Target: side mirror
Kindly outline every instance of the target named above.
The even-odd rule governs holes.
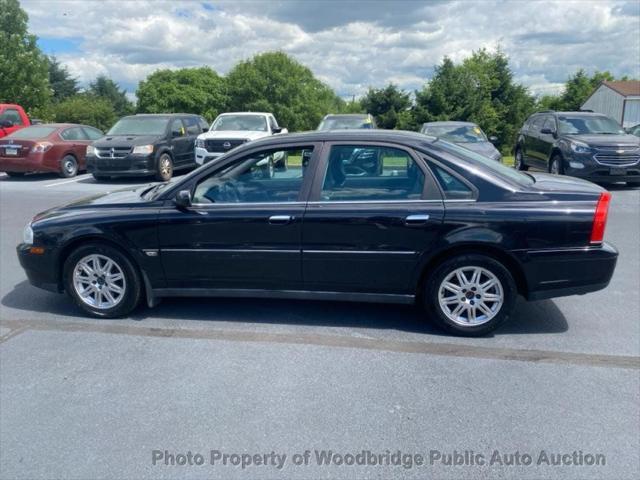
[[[490,136],[488,138],[491,143],[496,143],[498,141],[498,137],[494,135]]]
[[[287,129],[282,127],[278,127],[273,129],[272,130],[274,134],[284,134],[288,133],[288,131]]]
[[[209,130],[209,128],[207,127],[203,127],[202,129],[202,133],[207,133]]]
[[[13,121],[6,119],[1,121],[0,122],[0,127],[6,128],[10,128],[14,126],[14,125]]]
[[[554,135],[555,137],[556,131],[549,128],[542,128],[540,132],[541,134]]]
[[[174,202],[179,208],[189,208],[192,204],[191,192],[188,190],[180,190],[176,195]]]

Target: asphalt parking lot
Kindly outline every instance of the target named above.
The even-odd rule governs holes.
[[[0,478],[435,478],[637,478],[640,474],[640,242],[640,190],[615,185],[606,238],[620,249],[619,264],[609,288],[592,294],[528,303],[520,301],[512,321],[487,338],[465,339],[442,335],[421,317],[419,310],[404,306],[271,300],[167,299],[153,309],[139,309],[129,320],[86,319],[67,297],[30,287],[14,253],[24,225],[38,212],[73,199],[146,182],[123,180],[98,185],[88,174],[69,180],[50,175],[35,175],[13,180],[0,173]],[[366,450],[378,454],[424,454],[426,465],[360,465],[317,465],[316,451],[329,451],[342,455]],[[538,462],[541,451],[551,454],[602,454],[605,465],[550,465]],[[246,465],[210,461],[212,452],[258,455],[264,460],[287,454],[282,464]],[[446,465],[442,459],[453,453],[485,456],[485,465]],[[509,461],[509,454],[532,455],[532,464],[488,463],[496,450]],[[205,465],[171,465],[171,455],[202,453]],[[295,455],[311,450],[310,463],[295,464]],[[163,453],[154,464],[154,449]]]

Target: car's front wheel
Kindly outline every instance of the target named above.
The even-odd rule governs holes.
[[[523,154],[521,149],[517,149],[515,153],[514,166],[517,170],[524,171],[528,170],[528,166],[524,163],[524,159]]]
[[[168,153],[163,153],[159,158],[157,163],[156,178],[157,180],[166,182],[172,178],[173,170],[173,165],[171,157]]]
[[[556,175],[563,175],[564,173],[564,166],[562,157],[557,154],[552,157],[551,162],[549,168],[549,172]]]
[[[427,310],[438,325],[448,332],[463,336],[477,336],[484,335],[494,330],[508,319],[514,306],[517,293],[517,289],[511,273],[499,262],[491,257],[475,254],[465,254],[446,260],[437,267],[427,280],[424,298]]]
[[[141,294],[141,284],[138,273],[129,259],[117,249],[108,245],[95,243],[81,246],[71,253],[64,263],[63,275],[66,291],[84,311],[96,317],[111,318],[124,316],[131,312],[138,304]]]

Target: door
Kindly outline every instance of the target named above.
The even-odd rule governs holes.
[[[309,183],[307,163],[315,158],[319,143],[267,149],[258,149],[218,166],[214,165],[194,181],[191,207],[183,210],[170,204],[161,211],[159,227],[160,252],[169,288],[240,289],[301,289],[301,227]],[[290,167],[284,172],[269,168],[269,158],[277,152],[287,153]]]
[[[440,194],[424,162],[411,151],[402,147],[373,143],[335,143],[325,146],[303,223],[303,279],[307,290],[370,293],[409,293],[422,253],[427,251],[438,235],[444,216],[444,209]],[[371,161],[380,162],[372,166]]]
[[[187,131],[181,118],[172,119],[171,126],[171,149],[175,166],[181,166],[189,162],[189,154],[193,152],[192,148],[193,141],[190,142]]]
[[[537,115],[530,120],[525,136],[524,154],[528,164],[534,166],[538,166],[539,158],[537,153],[540,131],[544,122],[544,115]]]
[[[185,163],[195,165],[195,142],[197,137],[202,131],[202,127],[199,122],[199,118],[194,116],[190,116],[183,119],[186,129],[186,134],[189,142],[188,146],[188,150],[185,156]]]
[[[556,138],[555,133],[546,133],[540,132],[540,146],[539,148],[541,164],[540,166],[547,171],[549,170],[550,157]],[[541,130],[557,132],[556,119],[551,115],[547,116]]]

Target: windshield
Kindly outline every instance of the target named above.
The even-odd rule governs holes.
[[[332,130],[355,129],[372,129],[373,125],[370,118],[367,116],[335,116],[326,118],[319,124],[318,130]]]
[[[497,162],[477,153],[449,142],[438,140],[437,143],[441,148],[458,157],[462,158],[472,164],[478,163],[496,173],[502,177],[506,177],[511,181],[524,186],[532,185],[535,181],[532,177],[524,173],[518,171],[499,162]]]
[[[37,126],[31,126],[16,131],[6,137],[6,138],[21,139],[39,139],[47,137],[51,134],[57,130],[57,127]]]
[[[475,125],[440,125],[438,126],[428,126],[424,129],[424,133],[431,136],[438,137],[451,142],[458,143],[470,143],[487,142],[487,138],[481,129]]]
[[[210,131],[255,131],[266,132],[268,131],[266,119],[263,115],[224,115],[218,117],[213,124]]]
[[[169,118],[165,117],[124,117],[117,122],[109,131],[106,135],[129,135],[133,136],[156,135],[163,135],[166,131]]]
[[[588,116],[559,116],[558,119],[559,130],[560,134],[623,134],[625,133],[621,126],[611,118],[604,116]]]

